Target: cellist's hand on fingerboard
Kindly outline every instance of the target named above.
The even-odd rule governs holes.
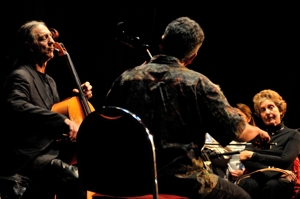
[[[81,85],[82,90],[86,98],[89,99],[92,97],[92,86],[89,82],[85,82],[85,83]],[[73,89],[73,92],[77,94],[79,93],[79,90],[77,89]]]

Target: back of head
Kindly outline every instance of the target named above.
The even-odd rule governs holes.
[[[186,62],[193,54],[197,52],[204,40],[204,33],[202,29],[198,23],[191,19],[187,17],[181,17],[176,19],[169,23],[165,30],[162,40],[162,52],[167,55],[173,56],[177,58],[182,62]]]
[[[237,103],[239,104],[236,104],[236,107],[245,114],[247,118],[250,118],[249,124],[254,125],[252,126],[256,126],[252,113],[251,109],[245,104],[241,103]]]

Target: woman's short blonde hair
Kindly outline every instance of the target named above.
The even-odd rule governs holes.
[[[287,107],[287,103],[283,99],[278,93],[272,90],[268,89],[264,90],[263,90],[256,94],[253,99],[254,107],[255,114],[260,117],[260,106],[261,102],[267,99],[272,100],[274,103],[278,108],[280,112],[282,112],[281,116],[281,120],[283,118],[286,112]]]

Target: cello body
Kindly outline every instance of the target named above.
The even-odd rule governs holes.
[[[78,96],[71,97],[53,105],[51,111],[60,113],[68,117],[68,118],[79,126],[82,122],[84,118],[92,112],[95,111],[94,107],[90,104],[84,94],[83,90],[82,90],[80,81],[72,61],[70,56],[66,50],[63,44],[55,42],[54,45],[55,49],[60,57],[64,57],[66,60],[69,68],[77,89],[79,90]],[[68,138],[69,138],[67,132],[62,139],[57,140],[59,145],[60,151],[60,158],[65,162],[69,164],[73,165],[77,163],[76,152],[76,142],[70,142]]]
[[[51,110],[62,114],[66,116],[71,120],[77,124],[80,125],[84,118],[86,117],[85,112],[82,107],[81,102],[78,96],[74,96],[66,99],[60,102],[53,105]],[[91,112],[95,111],[95,110],[91,103],[89,101],[88,104]]]
[[[66,99],[60,102],[53,105],[51,111],[55,112],[60,113],[66,116],[71,120],[80,126],[83,120],[86,116],[82,107],[81,102],[78,96],[74,96]],[[71,142],[67,139],[62,139],[57,141],[60,149],[60,158],[65,162],[69,164],[74,165],[77,163],[76,152],[76,142]],[[92,112],[95,111],[95,110],[91,103],[88,102],[89,107]],[[68,138],[66,133],[65,137]]]

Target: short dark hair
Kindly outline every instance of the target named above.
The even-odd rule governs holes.
[[[181,17],[176,19],[169,23],[165,30],[162,41],[162,53],[178,58],[180,61],[185,62],[197,51],[199,46],[203,43],[204,39],[204,33],[202,29],[199,24],[195,21],[187,17]]]

